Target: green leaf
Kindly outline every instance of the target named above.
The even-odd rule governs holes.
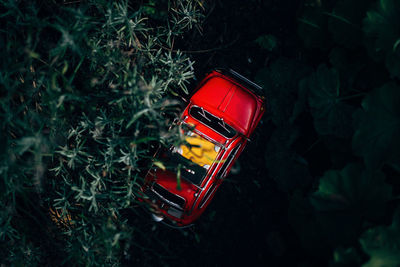
[[[260,47],[267,50],[271,52],[277,48],[278,44],[278,40],[275,36],[270,34],[265,34],[267,35],[262,35],[258,37],[255,41]]]
[[[17,143],[16,151],[18,155],[22,155],[24,153],[30,148],[33,146],[37,146],[40,141],[40,138],[32,136],[30,137],[24,137],[18,140]]]
[[[326,235],[316,219],[315,213],[313,207],[312,207],[308,198],[304,196],[302,192],[297,191],[289,197],[289,203],[288,218],[291,226],[297,234],[297,237],[300,241],[302,246],[308,253],[313,254],[322,254],[328,250],[329,245],[330,241]]]
[[[341,86],[338,73],[335,69],[328,69],[326,65],[322,65],[308,78],[309,96],[308,101],[310,106],[312,115],[314,119],[314,124],[318,133],[322,135],[333,135],[344,138],[352,136],[352,121],[351,116],[354,110],[354,108],[342,101],[341,96],[343,88]]]
[[[363,29],[366,35],[366,47],[371,56],[376,59],[385,59],[387,69],[393,77],[400,77],[400,52],[398,48],[398,42],[400,34],[400,20],[398,20],[398,15],[400,11],[400,5],[399,1],[393,0],[379,0],[375,8],[367,12],[367,16],[364,20],[364,25]]]
[[[359,237],[361,230],[362,222],[366,219],[375,220],[383,215],[386,202],[391,198],[391,187],[384,183],[384,174],[380,172],[370,173],[364,169],[362,165],[354,164],[350,164],[341,170],[328,170],[321,179],[318,190],[309,199],[313,208],[303,211],[290,211],[295,215],[294,220],[305,220],[304,216],[310,217],[307,221],[310,227],[299,228],[300,231],[308,231],[302,234],[305,243],[313,249],[323,246],[335,247],[339,246],[348,246],[354,243]],[[311,241],[306,239],[308,235],[313,236]],[[308,214],[303,215],[306,211]]]
[[[392,163],[399,162],[400,158],[400,95],[400,87],[394,83],[388,83],[381,87],[372,91],[365,98],[362,103],[362,108],[354,114],[355,133],[353,137],[352,146],[355,154],[363,157],[366,164],[369,168],[378,168],[384,163]]]
[[[280,189],[286,192],[291,191],[294,189],[308,186],[311,180],[311,177],[308,168],[308,162],[291,148],[292,143],[297,139],[298,133],[291,126],[290,128],[282,127],[275,130],[270,138],[266,148],[265,155],[266,168],[270,177],[275,180]]]
[[[299,35],[304,43],[305,47],[310,48],[319,48],[325,50],[331,46],[331,42],[329,34],[327,20],[327,16],[322,13],[328,11],[324,6],[315,4],[315,1],[306,1],[303,5],[303,11],[300,15],[298,19],[298,26],[297,30]]]
[[[163,163],[159,161],[154,161],[153,164],[159,168],[165,171],[166,169],[165,165]]]
[[[339,247],[335,249],[334,254],[334,260],[333,258],[334,263],[329,266],[359,266],[361,262],[361,258],[359,254],[356,249],[352,247],[348,248]]]
[[[177,180],[176,180],[177,182],[176,189],[180,191],[181,189],[182,191],[181,182],[181,169],[185,167],[184,166],[183,167],[180,163],[177,168],[177,177],[176,175]]]
[[[331,32],[333,39],[336,43],[348,48],[353,48],[361,45],[363,38],[362,25],[362,21],[365,15],[367,9],[369,5],[370,0],[354,0],[350,1],[344,0],[339,0],[334,7],[331,12],[324,12],[328,19],[329,31]]]
[[[141,117],[152,111],[152,109],[150,108],[144,108],[144,109],[139,111],[133,115],[129,122],[127,123],[126,128],[127,129],[136,121]]]
[[[298,91],[298,82],[310,72],[310,68],[296,61],[285,58],[280,58],[272,63],[268,68],[261,69],[256,76],[256,81],[264,86],[265,95],[271,108],[272,118],[273,122],[277,125],[284,125],[291,121],[291,122],[300,114],[301,110],[295,110],[295,105],[301,95]]]
[[[359,73],[368,63],[369,58],[364,55],[366,54],[358,55],[360,54],[355,54],[350,50],[340,47],[336,47],[332,49],[329,55],[329,61],[336,70],[338,71],[341,82],[342,87],[352,88],[355,81],[359,81],[357,80]],[[368,82],[366,77],[362,77],[362,82]],[[368,77],[370,79],[377,78],[371,75],[373,77]],[[358,83],[355,87],[359,87]]]
[[[387,201],[391,199],[391,187],[385,183],[385,175],[379,171],[372,172],[364,169],[362,165],[358,164],[348,164],[345,168],[340,171],[336,170],[328,170],[321,179],[317,192],[312,195],[312,203],[316,210],[323,212],[344,213],[348,213],[348,215],[356,217],[357,220],[362,218],[373,219],[381,216]]]
[[[361,246],[365,253],[367,253],[370,257],[369,261],[362,266],[367,267],[381,266],[390,267],[400,266],[400,233],[399,216],[400,210],[398,209],[394,216],[392,224],[389,226],[379,226],[368,230],[364,233],[360,239]]]

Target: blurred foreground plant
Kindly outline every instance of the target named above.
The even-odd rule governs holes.
[[[202,21],[202,7],[199,1],[161,1],[153,5],[154,10],[166,8],[165,16],[147,17],[149,7],[124,1],[92,1],[72,2],[50,1],[0,1],[0,41],[1,45],[0,82],[0,214],[0,262],[5,264],[50,265],[70,264],[83,265],[117,264],[131,256],[129,250],[133,245],[140,251],[150,254],[135,237],[143,235],[138,216],[125,217],[122,213],[132,210],[141,177],[140,171],[145,169],[151,141],[159,141],[166,143],[173,142],[176,137],[166,131],[177,109],[177,102],[168,98],[167,91],[174,94],[187,93],[187,84],[193,76],[192,64],[187,56],[172,49],[175,40]]]

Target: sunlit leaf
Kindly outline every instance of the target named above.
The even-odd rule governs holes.
[[[159,168],[163,170],[166,170],[166,168],[164,164],[162,162],[158,161],[154,161],[153,164]]]

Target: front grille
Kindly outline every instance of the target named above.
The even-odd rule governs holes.
[[[170,192],[158,184],[156,183],[153,184],[152,190],[164,200],[169,204],[170,204],[178,208],[183,209],[185,202],[186,201],[182,198]]]

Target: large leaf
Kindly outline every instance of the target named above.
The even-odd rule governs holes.
[[[363,157],[367,166],[371,168],[378,168],[384,163],[394,163],[399,162],[400,158],[400,87],[393,83],[388,83],[380,88],[373,90],[364,100],[362,104],[362,109],[354,114],[355,132],[352,145],[354,152],[358,155]]]
[[[256,80],[263,85],[268,103],[271,109],[272,117],[273,122],[277,125],[282,125],[287,124],[289,120],[293,121],[299,112],[297,112],[294,117],[293,115],[295,103],[300,96],[298,92],[298,84],[301,78],[302,78],[310,72],[310,68],[296,61],[284,58],[280,58],[274,62],[267,68],[262,69],[257,73]]]
[[[308,164],[306,160],[294,151],[291,147],[292,143],[297,139],[297,132],[291,127],[289,128],[283,127],[275,130],[272,135],[267,145],[265,155],[265,161],[269,176],[275,180],[280,189],[287,192],[297,188],[307,187],[312,179],[309,173]]]
[[[399,209],[394,217],[392,224],[389,226],[380,226],[370,229],[363,234],[360,240],[361,245],[363,249],[370,257],[369,261],[362,266],[367,267],[380,266],[391,267],[400,266],[400,214]]]
[[[389,80],[390,78],[389,74],[386,69],[380,63],[373,60],[368,56],[367,52],[360,48],[355,54],[353,50],[346,49],[342,47],[336,47],[329,53],[329,61],[334,68],[338,70],[342,87],[349,88],[352,92],[348,94],[355,96],[360,95],[360,92],[367,92],[371,90],[371,88],[376,88]]]
[[[348,248],[339,247],[335,249],[333,259],[330,264],[329,266],[331,267],[348,266],[360,266],[361,262],[361,257],[356,249],[352,247]]]
[[[353,48],[361,44],[362,40],[362,20],[369,5],[370,0],[354,0],[350,1],[346,0],[339,0],[334,7],[331,12],[324,12],[323,14],[329,18],[328,21],[329,29],[335,42],[339,44],[348,48]]]
[[[309,48],[320,48],[325,50],[331,46],[331,42],[329,34],[327,22],[327,17],[323,14],[329,9],[322,5],[326,2],[316,4],[316,1],[310,0],[305,0],[302,8],[303,8],[302,12],[298,18],[298,33],[303,41],[305,46]]]
[[[336,47],[332,49],[329,55],[329,60],[333,67],[338,71],[340,77],[342,87],[344,86],[352,88],[353,84],[357,77],[357,75],[363,68],[367,63],[365,62],[368,58],[365,54],[359,55],[360,54],[355,54],[350,50],[340,47]],[[365,81],[365,76],[361,78]]]
[[[325,65],[321,65],[317,70],[317,71],[310,76],[303,85],[309,87],[309,96],[308,100],[314,120],[315,127],[318,133],[322,135],[334,135],[340,137],[350,137],[352,134],[352,121],[351,116],[354,110],[354,108],[343,101],[341,96],[343,88],[341,86],[338,73],[335,69],[328,69]]]
[[[320,211],[339,212],[337,213],[347,212],[352,216],[356,216],[360,218],[374,219],[381,216],[384,210],[385,204],[391,197],[391,187],[385,183],[385,177],[383,173],[378,171],[373,172],[365,170],[362,165],[356,164],[350,164],[340,171],[336,170],[327,171],[321,179],[318,190],[313,196],[312,203],[315,208]]]
[[[333,170],[327,171],[321,179],[318,190],[314,193],[310,199],[313,209],[314,221],[312,222],[317,230],[319,238],[323,238],[329,246],[349,245],[357,240],[361,231],[361,227],[364,220],[375,220],[381,218],[384,212],[386,202],[391,198],[391,187],[384,183],[384,174],[379,172],[372,173],[365,170],[362,165],[350,164],[341,170]]]
[[[400,19],[399,15],[400,9],[400,2],[396,0],[380,0],[375,8],[367,12],[367,16],[364,20],[364,31],[366,35],[366,45],[369,52],[373,58],[377,59],[384,58],[386,61],[386,66],[393,77],[400,77]]]

